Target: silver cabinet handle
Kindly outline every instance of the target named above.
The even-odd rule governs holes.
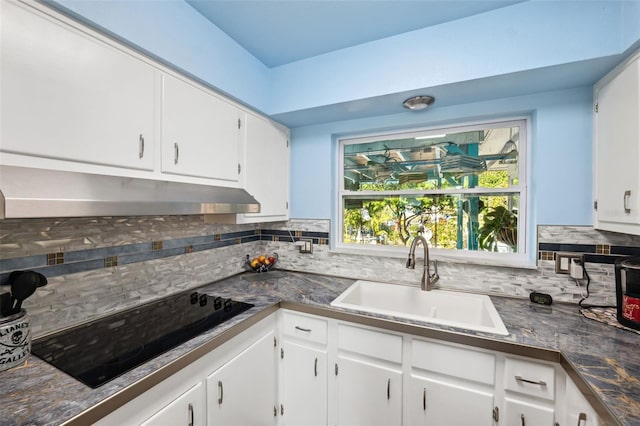
[[[179,160],[179,146],[177,142],[175,143],[174,144],[174,164],[178,164]]]
[[[218,381],[219,394],[218,403],[219,405],[223,403],[223,385],[222,381]]]
[[[522,378],[521,376],[515,376],[515,380],[519,382],[529,383],[531,384],[535,384],[543,387],[547,386],[547,383],[544,381],[534,381]]]
[[[585,413],[579,413],[577,426],[581,426],[583,421],[586,426],[587,418],[587,417]]]
[[[314,363],[314,376],[317,377],[318,375],[318,359],[316,356]]]
[[[145,148],[145,141],[144,136],[145,135],[141,134],[139,136],[139,157],[141,160],[144,156]]]
[[[303,328],[299,326],[295,326],[295,329],[301,331],[306,332],[308,333],[312,331],[312,330],[307,328]]]
[[[624,210],[626,214],[630,214],[631,213],[631,209],[629,206],[629,200],[631,195],[631,191],[630,190],[626,190],[624,194]]]
[[[387,398],[389,401],[390,397],[390,379],[389,377],[387,384]]]
[[[190,402],[188,405],[189,419],[189,421],[188,426],[193,426],[194,424],[194,415],[193,406]]]
[[[425,387],[423,390],[423,411],[426,411],[426,391],[427,391]]]
[[[525,418],[524,414],[521,414],[521,426],[526,426],[525,423]]]

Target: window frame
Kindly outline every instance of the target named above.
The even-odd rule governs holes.
[[[343,243],[344,221],[344,200],[345,196],[366,198],[372,196],[379,196],[383,193],[392,196],[415,196],[471,194],[482,195],[500,193],[508,193],[519,194],[518,219],[518,251],[514,253],[443,249],[430,247],[430,254],[432,258],[445,261],[504,266],[535,267],[535,261],[530,258],[529,237],[529,185],[530,173],[529,154],[530,128],[531,118],[526,116],[520,116],[470,122],[458,122],[447,125],[400,129],[362,134],[353,134],[336,137],[336,163],[335,207],[331,249],[336,252],[387,257],[407,257],[408,247],[383,246],[364,244]],[[507,188],[481,188],[422,190],[366,191],[350,191],[344,189],[344,146],[399,138],[407,138],[485,129],[489,127],[514,127],[519,126],[518,171],[518,184]]]

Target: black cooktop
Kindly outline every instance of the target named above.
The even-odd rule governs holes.
[[[254,305],[191,291],[172,296],[41,338],[33,341],[31,352],[40,358],[91,387],[96,388],[118,376],[253,307]]]

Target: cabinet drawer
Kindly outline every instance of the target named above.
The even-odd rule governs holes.
[[[344,324],[339,324],[338,329],[338,346],[339,350],[343,350],[397,363],[402,363],[402,337],[398,335],[356,327]]]
[[[327,320],[302,314],[285,311],[283,314],[283,332],[284,336],[294,337],[301,340],[323,344],[327,344],[327,337],[328,329]]]
[[[510,358],[505,358],[505,389],[524,394],[552,400],[555,396],[555,369],[552,365]]]
[[[426,370],[450,376],[473,381],[490,385],[494,385],[495,369],[495,355],[459,347],[414,339],[412,342],[412,367]]]

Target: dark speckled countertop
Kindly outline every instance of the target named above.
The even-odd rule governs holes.
[[[96,389],[91,389],[34,356],[24,365],[0,373],[0,425],[58,425],[73,419],[80,420],[86,411],[99,404],[105,405],[110,397],[136,383],[144,382],[151,374],[236,326],[267,309],[273,309],[280,301],[295,302],[287,307],[305,306],[332,314],[346,311],[328,308],[331,301],[355,281],[351,279],[280,271],[273,271],[266,274],[242,274],[198,288],[199,291],[249,302],[256,307],[121,376]],[[622,425],[640,425],[640,335],[596,322],[582,316],[575,305],[555,304],[550,307],[530,304],[528,300],[498,297],[491,298],[510,334],[506,336],[498,336],[412,322],[409,326],[435,333],[438,337],[460,341],[467,336],[476,346],[486,341],[489,347],[503,349],[511,344],[522,353],[522,345],[531,346],[524,351],[540,352],[536,348],[560,354],[568,368],[574,368],[612,415]]]

